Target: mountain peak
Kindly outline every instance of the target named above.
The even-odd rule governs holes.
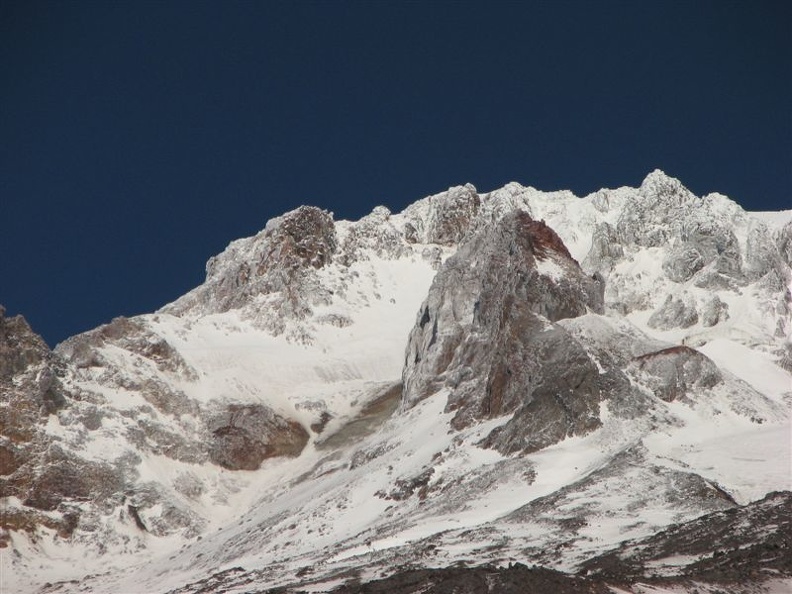
[[[0,545],[20,553],[0,556],[12,590],[26,593],[56,581],[59,591],[195,592],[216,589],[328,590],[349,577],[392,573],[394,567],[456,567],[469,563],[496,566],[512,560],[568,573],[597,558],[598,567],[625,552],[624,539],[649,544],[656,534],[683,534],[693,525],[699,554],[712,558],[724,541],[716,528],[729,523],[725,510],[752,518],[750,503],[789,485],[789,352],[792,225],[772,228],[719,195],[698,199],[680,183],[657,169],[637,188],[605,189],[580,199],[567,191],[547,193],[515,183],[481,195],[471,183],[423,198],[396,214],[381,206],[357,221],[335,221],[329,211],[306,205],[273,219],[255,236],[237,240],[208,262],[206,282],[156,313],[121,319],[70,339],[51,352],[19,318],[0,318]],[[765,525],[772,524],[782,500],[767,499]],[[628,580],[650,580],[649,570],[637,568]],[[97,571],[111,563],[118,571]]]

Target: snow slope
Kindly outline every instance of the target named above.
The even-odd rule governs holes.
[[[128,464],[124,498],[74,503],[86,519],[67,540],[46,528],[11,534],[11,546],[0,549],[0,590],[31,592],[58,581],[51,591],[140,592],[196,591],[186,585],[224,571],[227,592],[290,585],[337,584],[351,576],[370,580],[403,565],[445,567],[454,564],[529,562],[568,571],[630,539],[648,538],[669,525],[761,499],[770,491],[792,489],[789,431],[792,375],[784,366],[790,335],[789,263],[782,258],[789,213],[746,213],[722,195],[696,198],[674,179],[654,171],[640,188],[606,189],[580,199],[568,192],[545,193],[514,183],[484,195],[468,184],[419,201],[398,215],[380,207],[359,222],[337,222],[317,211],[284,214],[255,237],[237,241],[207,265],[207,283],[159,311],[69,340],[57,350],[70,367],[64,383],[80,399],[46,421],[46,439],[81,459]],[[447,386],[410,407],[398,405],[406,343],[438,270],[460,244],[516,209],[552,227],[584,270],[605,280],[605,315],[589,314],[561,323],[605,372],[623,374],[627,388],[600,402],[599,428],[531,453],[508,456],[478,445],[493,429],[510,421],[510,414],[454,430]],[[260,406],[303,427],[309,439],[299,456],[266,458],[256,471],[231,470],[213,463],[202,442],[213,439],[211,424],[229,406]],[[689,388],[683,397],[664,401],[633,361],[678,345],[693,347],[718,365],[721,380],[713,386]],[[551,258],[538,262],[539,273],[557,283],[568,273]],[[98,427],[84,422],[89,411],[100,410]],[[2,503],[8,510],[25,508],[22,501],[9,498]],[[136,527],[129,504],[148,530]]]

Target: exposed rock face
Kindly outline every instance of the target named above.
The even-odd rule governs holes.
[[[474,186],[468,185],[450,188],[447,192],[428,198],[430,204],[429,215],[427,219],[422,218],[418,213],[409,209],[405,211],[408,221],[407,239],[412,242],[429,243],[444,245],[453,245],[459,243],[465,236],[473,223],[481,205],[481,200]]]
[[[603,272],[607,272],[613,267],[616,262],[624,256],[624,248],[618,241],[617,232],[607,223],[602,223],[596,227],[592,237],[592,246],[584,262],[584,267],[588,270],[595,270]]]
[[[21,318],[0,319],[0,546],[17,546],[17,530],[59,547],[65,538],[114,555],[133,551],[160,535],[199,536],[215,503],[234,505],[239,488],[256,483],[267,506],[246,510],[246,519],[175,551],[151,576],[190,566],[195,576],[254,552],[271,566],[242,575],[236,587],[259,588],[277,586],[303,562],[322,579],[365,558],[370,574],[427,557],[450,566],[469,551],[478,560],[518,558],[570,567],[628,537],[637,538],[705,512],[734,506],[746,496],[741,482],[716,484],[678,439],[695,440],[691,417],[715,434],[727,416],[736,428],[785,420],[784,395],[765,394],[719,369],[699,351],[661,341],[666,336],[692,344],[723,338],[780,358],[779,367],[792,369],[790,345],[792,224],[780,229],[774,216],[750,216],[722,196],[695,197],[675,179],[654,171],[639,189],[604,190],[580,200],[568,192],[545,193],[514,183],[484,195],[468,184],[422,199],[398,215],[381,206],[358,222],[333,221],[331,213],[305,206],[273,220],[255,237],[236,241],[207,264],[207,282],[157,314],[121,319],[63,342],[52,354]],[[395,548],[377,545],[434,518],[460,517],[509,492],[512,512],[481,524],[435,533]],[[298,456],[318,433],[302,461],[265,464],[281,479],[270,485],[248,476],[272,456]],[[477,445],[507,454],[528,453],[587,432],[546,454],[484,457],[498,461],[481,465]],[[472,571],[482,589],[510,585],[508,571]],[[357,514],[357,502],[372,496],[389,500],[383,514]],[[542,465],[558,453],[576,461],[559,473]],[[112,591],[102,574],[72,588]],[[466,576],[453,570],[445,581],[415,587],[462,585]],[[402,386],[397,384],[405,335],[412,321]],[[435,424],[444,405],[453,430]],[[545,592],[553,575],[533,572]]]
[[[275,334],[283,333],[285,319],[303,319],[310,313],[312,306],[329,302],[329,292],[321,287],[316,271],[331,262],[338,248],[336,230],[332,214],[315,207],[303,206],[269,222],[263,231],[254,237],[235,241],[221,254],[208,261],[206,283],[162,310],[179,316],[188,312],[196,314],[218,313],[236,309],[246,311],[249,317]]]
[[[296,456],[301,453],[308,440],[308,434],[302,425],[277,415],[270,409],[260,405],[231,405],[222,413],[210,421],[209,428],[212,434],[212,440],[209,451],[211,460],[215,463],[231,470],[257,470],[264,459],[277,456]]]
[[[650,327],[662,330],[668,330],[674,328],[687,328],[697,323],[699,319],[695,305],[689,300],[677,298],[669,294],[662,306],[653,313],[648,322]]]
[[[173,347],[161,337],[152,332],[139,321],[119,316],[111,322],[91,331],[69,338],[57,347],[58,354],[79,369],[104,367],[111,364],[101,356],[100,350],[110,345],[141,357],[155,366],[157,370],[174,374],[187,380],[195,380],[196,374]]]
[[[15,497],[19,502],[0,513],[0,531],[24,531],[34,534],[42,527],[53,529],[62,537],[97,533],[107,514],[115,514],[120,521],[160,536],[179,531],[193,535],[206,522],[174,495],[173,488],[187,499],[198,497],[206,486],[185,474],[174,479],[172,488],[165,477],[143,482],[139,467],[144,455],[192,464],[211,462],[232,470],[256,469],[264,458],[298,455],[309,438],[305,429],[297,422],[283,418],[264,406],[227,405],[223,412],[211,413],[175,386],[189,386],[198,376],[176,349],[139,319],[120,318],[95,330],[66,340],[53,354],[21,317],[6,318],[0,309],[0,497]],[[110,540],[120,538],[110,530],[105,537]]]
[[[691,278],[700,270],[704,267],[705,263],[704,259],[701,254],[695,246],[686,242],[671,249],[663,262],[663,270],[670,279],[675,282],[681,283],[685,282]]]
[[[732,228],[733,220],[727,217],[723,210],[716,207],[718,196],[698,199],[676,179],[670,177],[657,170],[645,179],[636,196],[626,204],[617,224],[617,232],[622,244],[646,247],[659,247],[669,244],[673,245],[663,263],[663,269],[673,282],[685,282],[707,265],[711,265],[714,271],[738,279],[742,279],[743,265],[739,244]],[[730,216],[738,217],[740,208],[731,203]]]
[[[74,530],[79,512],[71,503],[75,498],[89,498],[97,493],[97,488],[103,483],[112,490],[118,483],[108,479],[113,473],[100,465],[90,469],[81,466],[80,461],[72,459],[47,439],[44,429],[49,417],[69,405],[69,396],[60,381],[65,372],[65,365],[31,329],[22,316],[6,318],[4,309],[0,306],[0,498],[17,497],[27,507],[20,510],[4,510],[0,515],[0,530],[18,530],[33,531],[40,526],[46,526],[67,537]]]
[[[681,219],[680,212],[689,210],[692,203],[696,203],[696,197],[676,179],[666,176],[663,172],[656,170],[646,177],[636,195],[625,207],[617,223],[617,231],[622,243],[651,247],[661,246],[667,243],[673,235],[680,235],[679,223]]]
[[[368,215],[350,227],[339,248],[338,256],[343,264],[348,266],[359,260],[366,258],[366,252],[373,253],[380,257],[389,259],[402,257],[410,252],[410,248],[405,244],[403,233],[393,225],[391,219],[391,213],[385,206],[378,206]]]
[[[456,412],[453,423],[458,429],[478,420],[516,413],[509,423],[488,437],[486,443],[503,451],[534,450],[573,434],[585,432],[597,425],[597,404],[600,397],[597,368],[576,340],[552,322],[585,314],[589,310],[602,311],[602,292],[598,282],[584,274],[555,233],[542,222],[533,221],[526,212],[513,212],[475,234],[438,272],[408,343],[403,404],[407,406],[444,388],[450,389],[447,408]]]
[[[771,231],[772,224],[751,216],[726,197],[718,194],[696,197],[677,180],[655,170],[644,181],[638,190],[603,191],[594,197],[594,207],[612,197],[622,200],[614,229],[609,222],[596,224],[589,253],[584,260],[585,270],[600,273],[607,279],[607,306],[620,314],[649,309],[655,310],[649,325],[655,329],[690,328],[698,324],[708,328],[728,320],[726,309],[712,303],[708,293],[726,291],[738,294],[751,283],[760,283],[763,290],[774,293],[781,292],[789,281],[789,250],[792,228],[788,225]],[[662,277],[654,269],[658,259],[662,264]]]
[[[722,381],[722,377],[716,365],[708,358],[700,352],[685,346],[676,346],[643,355],[634,359],[630,366],[630,370],[642,373],[648,376],[646,383],[652,388],[656,395],[666,401],[671,401],[683,397],[691,390],[695,388],[711,388]]]
[[[719,297],[715,295],[707,302],[703,309],[701,319],[702,325],[705,327],[711,327],[716,325],[721,322],[725,321],[729,318],[728,309],[728,305],[721,301]]]
[[[332,589],[332,594],[445,594],[451,592],[463,594],[488,594],[495,591],[501,594],[544,594],[550,592],[557,594],[577,594],[583,592],[591,594],[606,594],[612,591],[603,583],[598,583],[584,577],[573,576],[549,569],[536,567],[530,568],[518,563],[505,568],[490,566],[471,568],[460,567],[437,569],[404,570],[386,578],[361,584],[354,582]]]
[[[783,261],[788,267],[792,267],[792,221],[785,225],[774,234],[774,239],[779,253]]]
[[[22,466],[44,446],[40,442],[42,425],[46,423],[47,417],[66,405],[66,396],[58,376],[63,370],[58,360],[39,336],[35,334],[22,316],[6,318],[4,308],[0,307],[0,478],[0,497],[25,495],[24,490],[29,477]]]

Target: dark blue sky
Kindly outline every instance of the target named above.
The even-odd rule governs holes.
[[[152,311],[202,282],[204,261],[234,239],[255,233],[272,217],[306,202],[330,209],[340,218],[358,218],[380,203],[396,211],[420,197],[469,181],[485,192],[513,180],[545,190],[567,188],[581,195],[605,186],[636,185],[656,166],[677,177],[698,194],[721,191],[753,211],[792,208],[792,3],[783,1],[556,2],[167,2],[48,2],[2,0],[0,10],[0,301],[11,314],[22,313],[50,344],[116,317]]]

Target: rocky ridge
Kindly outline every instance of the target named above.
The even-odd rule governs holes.
[[[174,566],[211,574],[215,563],[230,563],[254,550],[271,568],[251,573],[259,584],[295,584],[287,576],[317,564],[325,577],[357,569],[367,575],[401,564],[451,563],[470,558],[498,562],[521,559],[568,571],[622,540],[646,538],[669,524],[748,503],[754,493],[738,482],[721,485],[722,475],[688,463],[665,442],[703,448],[694,428],[758,435],[759,426],[780,427],[789,417],[782,384],[750,383],[723,369],[696,347],[725,338],[760,355],[778,379],[789,351],[790,224],[771,227],[719,194],[698,199],[674,179],[654,171],[638,189],[603,190],[585,198],[510,185],[485,195],[466,185],[419,201],[397,215],[380,206],[358,222],[334,221],[330,213],[306,206],[273,220],[255,237],[236,241],[207,264],[207,282],[155,314],[117,321],[67,341],[51,352],[20,318],[2,318],[2,462],[3,544],[20,553],[12,563],[22,576],[39,543],[50,542],[66,556],[77,543],[101,555],[148,550],[149,538],[176,535],[189,540],[221,528],[220,535],[177,551],[161,570],[172,582],[129,582],[157,590],[184,577]],[[369,411],[402,376],[401,405],[390,419]],[[579,465],[559,473],[543,462],[560,451]],[[605,521],[612,527],[608,539],[595,537],[592,527]],[[120,585],[98,577],[92,587],[111,591]],[[512,507],[486,512],[506,495]],[[474,523],[464,529],[451,526],[459,515]],[[367,419],[364,432],[354,423],[358,414]],[[259,503],[245,494],[259,488]]]

